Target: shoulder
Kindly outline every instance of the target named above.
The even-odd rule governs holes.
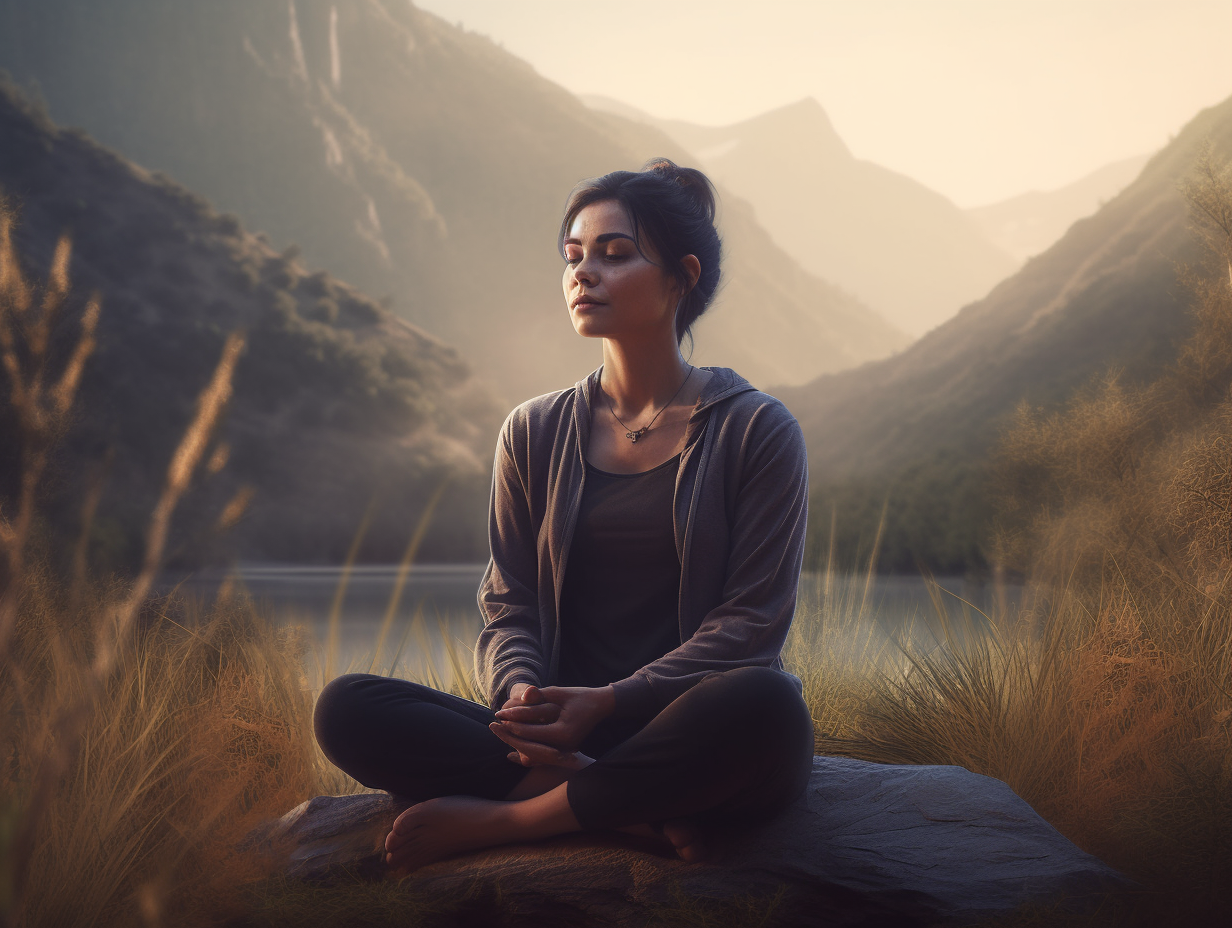
[[[725,461],[729,475],[739,482],[755,479],[777,483],[786,489],[807,480],[807,451],[803,435],[797,420],[779,398],[754,388],[732,371],[719,369],[727,378],[726,386],[720,381],[721,390],[711,404],[709,425],[719,457]]]
[[[500,431],[500,442],[511,450],[524,450],[533,445],[553,444],[562,437],[562,432],[572,426],[579,385],[537,396],[518,404],[507,416]]]
[[[517,405],[508,415],[505,422],[505,428],[525,428],[533,425],[554,421],[571,414],[575,397],[575,386],[566,389],[543,394],[527,400]]]
[[[781,400],[769,394],[754,388],[743,378],[730,369],[720,368],[714,371],[720,378],[721,393],[713,405],[712,415],[720,421],[724,430],[733,430],[743,434],[765,437],[777,433],[800,435],[800,427],[795,417]]]
[[[799,425],[794,416],[778,398],[758,390],[751,390],[735,395],[725,402],[724,415],[733,418],[747,420],[756,420],[768,426]]]

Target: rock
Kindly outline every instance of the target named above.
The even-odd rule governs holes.
[[[1030,904],[1081,909],[1130,884],[1121,875],[1068,841],[1001,781],[952,766],[891,766],[834,757],[817,757],[807,792],[787,811],[754,829],[715,840],[713,861],[687,865],[654,844],[618,835],[577,835],[538,844],[487,849],[422,869],[404,880],[407,891],[434,897],[474,896],[476,885],[489,887],[502,912],[573,924],[645,924],[651,915],[686,903],[775,907],[770,924],[885,925],[960,923],[1005,914]],[[256,836],[253,843],[276,855],[288,876],[315,881],[360,877],[378,878],[384,873],[379,848],[399,808],[385,793],[310,799]]]

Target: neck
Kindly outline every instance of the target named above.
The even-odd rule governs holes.
[[[651,409],[659,409],[676,395],[691,366],[682,358],[677,343],[657,341],[632,344],[604,338],[603,355],[602,389],[611,399],[617,409],[633,415]]]

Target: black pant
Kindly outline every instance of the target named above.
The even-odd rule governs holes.
[[[803,791],[812,768],[813,721],[791,678],[767,668],[746,667],[710,674],[647,722],[606,721],[581,748],[598,760],[569,777],[566,796],[583,829],[613,828],[685,817],[748,822],[780,811]],[[328,683],[317,700],[314,721],[317,740],[329,760],[367,787],[385,790],[409,803],[457,793],[502,800],[528,771],[507,759],[511,749],[486,727],[496,718],[488,707],[408,681],[366,674],[347,674]]]

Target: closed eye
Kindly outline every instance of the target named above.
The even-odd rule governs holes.
[[[622,253],[610,253],[603,256],[608,262],[615,263],[627,259],[629,255]],[[579,255],[575,256],[564,255],[564,260],[567,265],[573,265],[579,262],[582,256]]]

